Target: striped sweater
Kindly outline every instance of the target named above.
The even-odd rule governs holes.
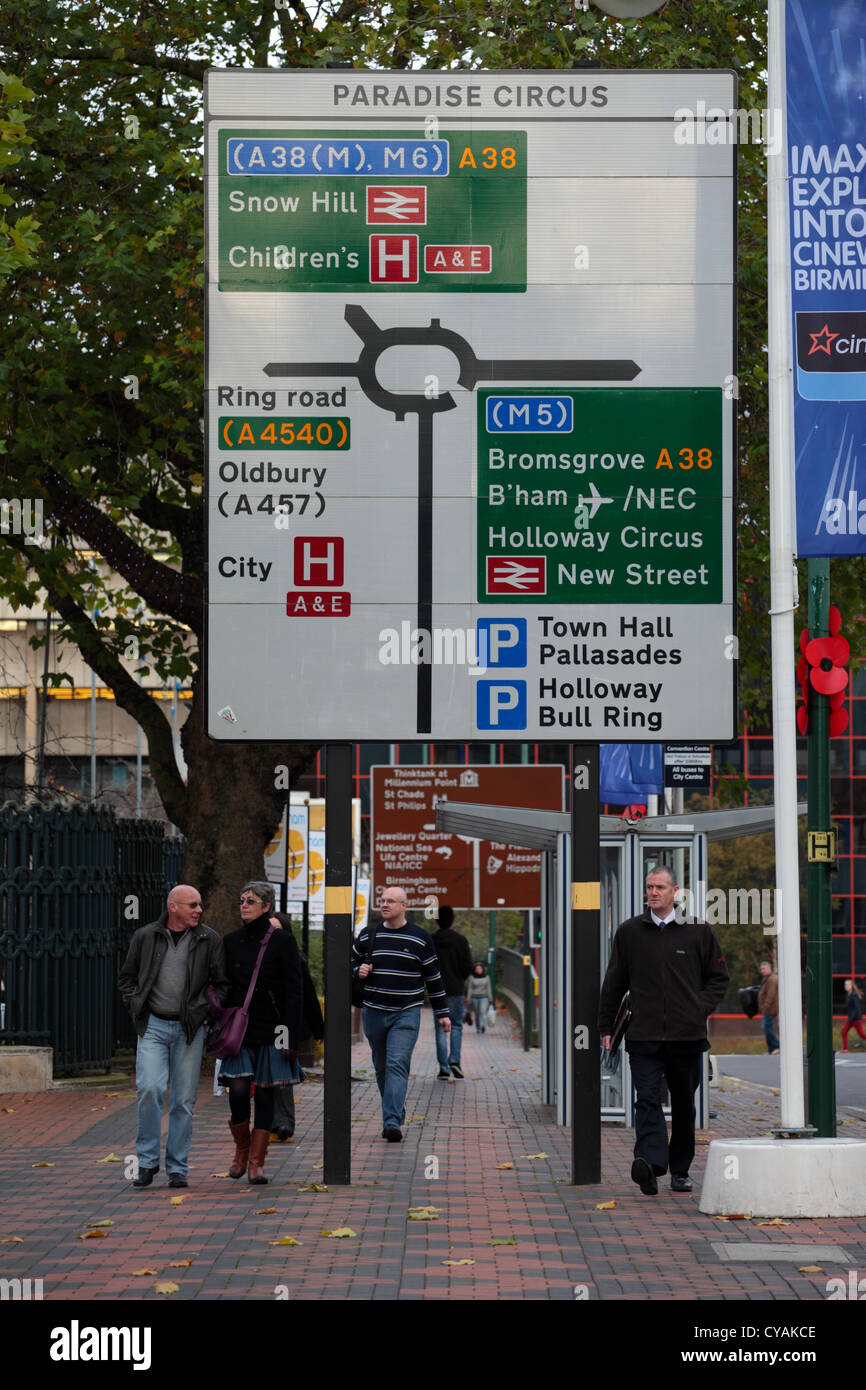
[[[407,921],[400,927],[388,928],[383,923],[376,926],[375,948],[371,962],[368,954],[374,928],[368,924],[356,938],[353,944],[353,975],[365,963],[372,963],[373,969],[364,982],[364,1003],[366,1007],[393,1012],[421,1006],[424,1000],[424,986],[426,982],[431,1004],[437,1016],[448,1016],[448,1010],[445,991],[433,942],[427,931]]]

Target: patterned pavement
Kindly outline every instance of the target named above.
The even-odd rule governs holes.
[[[352,1185],[321,1192],[323,1086],[319,1077],[298,1090],[296,1143],[269,1147],[266,1188],[226,1178],[232,1151],[226,1097],[213,1097],[210,1079],[203,1079],[196,1111],[189,1190],[169,1191],[163,1170],[149,1189],[133,1189],[123,1160],[134,1152],[136,1108],[130,1081],[0,1097],[0,1278],[41,1279],[44,1300],[365,1300],[765,1301],[826,1300],[828,1279],[866,1273],[866,1220],[800,1220],[780,1226],[709,1218],[697,1210],[706,1144],[699,1145],[693,1195],[673,1195],[663,1179],[658,1197],[644,1197],[630,1180],[633,1135],[622,1126],[604,1126],[601,1184],[579,1188],[569,1187],[569,1140],[540,1101],[539,1052],[524,1054],[504,1014],[486,1036],[464,1030],[464,1081],[437,1080],[430,1013],[425,1011],[408,1098],[406,1140],[398,1146],[381,1140],[378,1097],[365,1042],[353,1050]],[[727,1078],[711,1092],[717,1117],[703,1138],[762,1134],[778,1119],[778,1099],[771,1089]],[[842,1246],[845,1263],[815,1260],[818,1271],[801,1272],[802,1259],[784,1260],[785,1246],[804,1243]],[[711,1243],[753,1241],[778,1247],[779,1259],[726,1261]],[[866,1111],[844,1111],[840,1134],[866,1138]],[[346,1227],[356,1233],[341,1239],[321,1233]],[[278,1245],[287,1236],[300,1244]]]

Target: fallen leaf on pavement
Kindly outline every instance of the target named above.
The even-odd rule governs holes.
[[[108,1107],[90,1107],[90,1113],[93,1113],[101,1111],[106,1111]]]
[[[297,1189],[297,1193],[314,1192],[321,1193],[329,1190],[326,1184],[312,1183],[298,1188]]]
[[[82,1240],[86,1239],[101,1238],[106,1238],[108,1233],[104,1230],[98,1229],[92,1229],[83,1234],[79,1234],[77,1238]]]
[[[102,1093],[108,1098],[115,1098],[119,1097],[121,1093],[117,1092],[112,1092],[110,1093]]]
[[[144,1268],[132,1272],[133,1276],[134,1277],[155,1276],[158,1271],[152,1268]]]
[[[520,1156],[527,1159],[543,1159],[548,1158],[548,1154],[542,1151],[538,1153],[532,1154],[524,1154]]]
[[[497,1170],[509,1170],[513,1169],[513,1163],[509,1162],[505,1162],[497,1165]]]
[[[213,1178],[228,1178],[229,1176],[228,1171],[224,1172],[215,1172],[210,1175]]]
[[[445,1266],[465,1266],[474,1265],[475,1261],[471,1259],[462,1259],[458,1260],[444,1260],[440,1263]]]
[[[412,1221],[434,1221],[438,1220],[438,1216],[434,1213],[430,1211],[421,1210],[419,1211],[410,1211],[407,1218]]]
[[[487,1242],[488,1245],[495,1246],[502,1246],[504,1245],[513,1246],[517,1243],[514,1239],[494,1238]]]
[[[174,1196],[170,1198],[170,1204],[179,1206],[181,1204],[185,1201],[185,1197],[181,1195],[182,1196]]]
[[[13,1236],[0,1239],[0,1243],[23,1243],[23,1238],[17,1236]]]
[[[87,1222],[88,1227],[111,1227],[114,1223],[112,1220],[105,1219],[101,1220]]]
[[[13,1114],[15,1113],[15,1109],[11,1107],[3,1107],[0,1111],[0,1113]]]
[[[356,1237],[357,1233],[349,1227],[341,1227],[333,1230],[326,1230],[321,1232],[322,1236],[330,1238],[339,1238]]]
[[[412,1120],[421,1120],[426,1118],[426,1112],[423,1114],[413,1114],[411,1117]]]
[[[183,1268],[191,1266],[193,1260],[189,1259],[184,1260],[174,1261],[169,1261],[169,1267],[174,1267]]]
[[[47,1168],[57,1166],[56,1162],[39,1161],[35,1163],[31,1164],[31,1168]]]
[[[792,1223],[781,1218],[776,1218],[755,1222],[756,1226],[790,1226]]]
[[[312,1165],[312,1166],[314,1170],[319,1170],[323,1168],[323,1163],[317,1163]]]
[[[798,1267],[798,1272],[811,1273],[824,1273],[822,1267],[813,1265]]]
[[[610,1200],[612,1201],[601,1203],[596,1205],[596,1209],[601,1211],[612,1210],[616,1208],[617,1204],[615,1200]]]
[[[286,1236],[274,1241],[268,1243],[272,1246],[278,1246],[285,1245],[294,1246],[302,1244],[301,1242],[289,1236]],[[330,1233],[322,1233],[325,1234],[332,1234]]]
[[[515,1073],[519,1071],[519,1069],[515,1067],[516,1068],[510,1068],[508,1072]]]
[[[106,1157],[96,1161],[100,1163],[115,1162],[121,1162],[124,1160],[112,1152],[110,1152]]]
[[[154,1286],[155,1290],[158,1294],[170,1295],[178,1291],[180,1286],[176,1283],[168,1281],[158,1283]]]
[[[278,1210],[275,1208],[262,1208],[264,1209],[259,1209],[258,1214],[273,1214]]]

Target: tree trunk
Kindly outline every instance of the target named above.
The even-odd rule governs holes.
[[[317,744],[221,743],[209,739],[203,728],[203,680],[196,680],[189,716],[181,731],[181,741],[188,768],[188,791],[185,823],[179,826],[186,838],[182,879],[200,891],[205,908],[203,920],[222,935],[240,925],[237,902],[240,889],[247,881],[264,878],[264,851],[276,831],[288,796],[287,781],[291,784],[315,756]]]

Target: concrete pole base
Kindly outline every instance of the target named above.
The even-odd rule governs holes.
[[[846,1138],[817,1138],[801,1140],[780,1140],[765,1138],[737,1139],[711,1141],[698,1209],[707,1214],[773,1217],[860,1217],[866,1215],[866,1141]]]

